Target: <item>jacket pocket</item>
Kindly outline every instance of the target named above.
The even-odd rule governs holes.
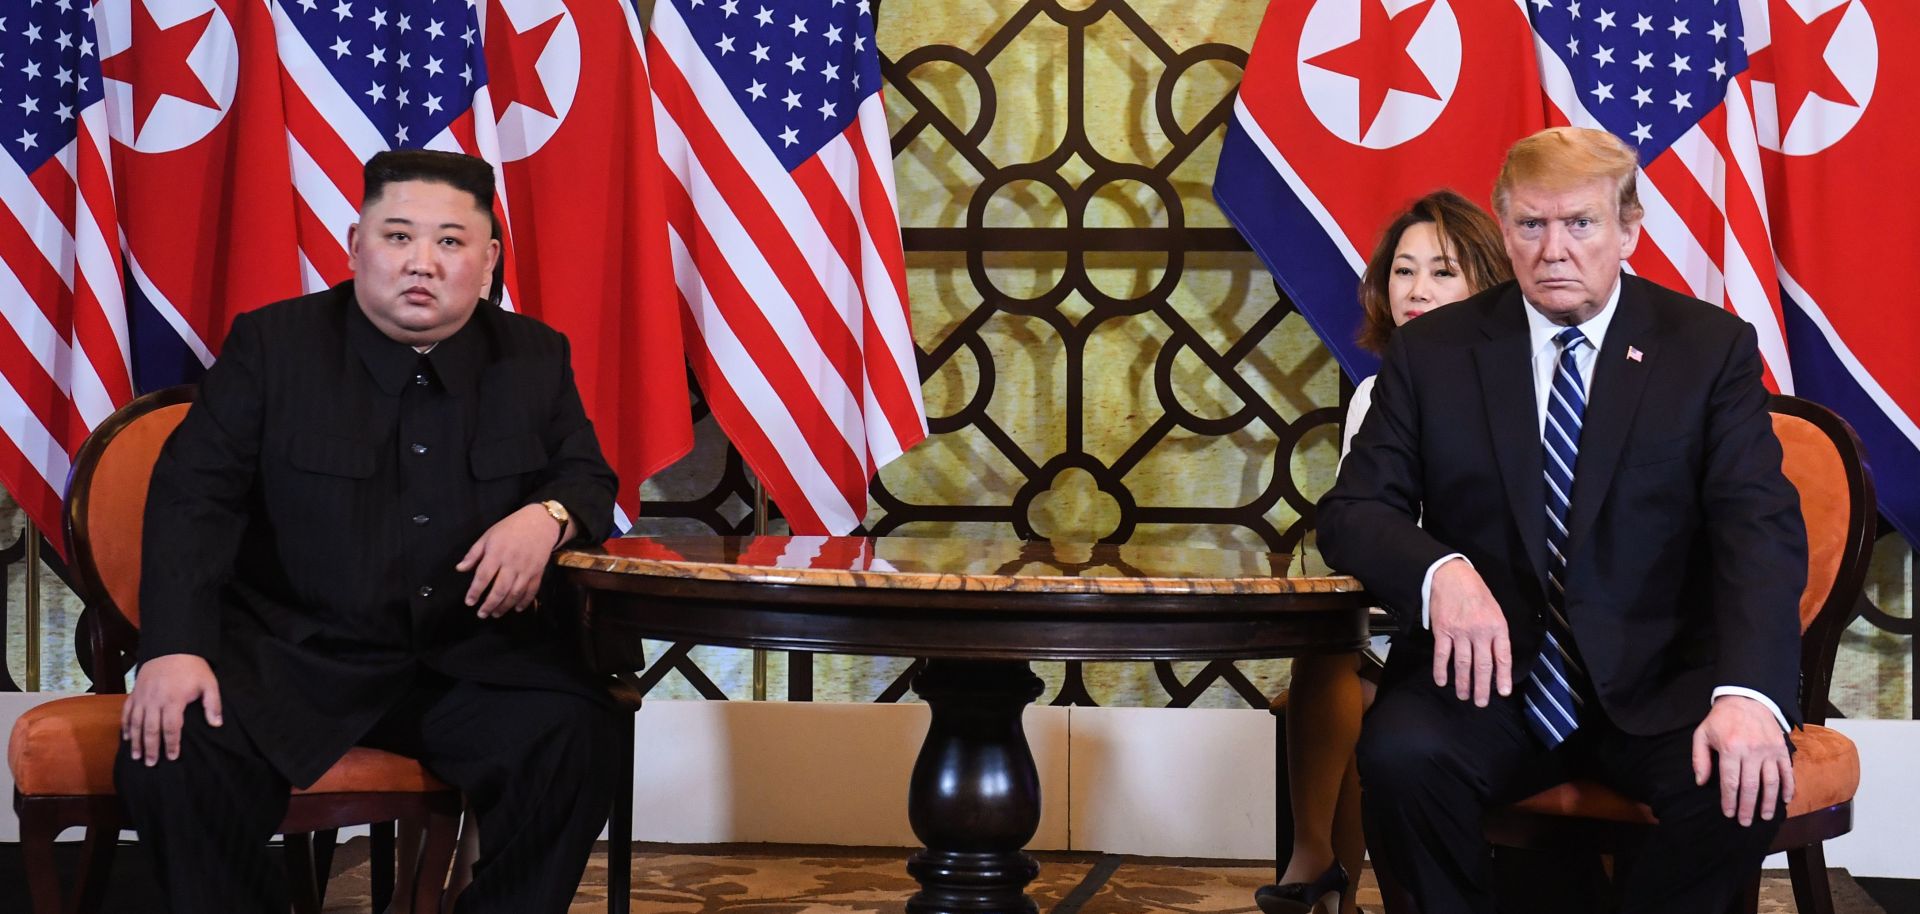
[[[547,453],[536,435],[530,433],[506,437],[476,444],[471,454],[471,468],[476,479],[491,480],[538,471],[547,464]]]
[[[373,475],[376,466],[375,445],[365,441],[310,431],[301,431],[293,435],[289,463],[297,469],[325,475],[363,480]]]

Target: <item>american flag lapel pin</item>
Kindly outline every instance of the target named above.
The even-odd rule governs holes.
[[[1627,359],[1634,362],[1642,362],[1643,358],[1643,352],[1636,347],[1630,345],[1627,347],[1626,354]]]

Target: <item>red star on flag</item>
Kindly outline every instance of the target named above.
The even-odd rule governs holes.
[[[488,5],[487,18],[489,85],[495,111],[503,116],[510,105],[515,102],[551,117],[558,116],[535,66],[545,51],[565,13],[558,13],[549,19],[524,31],[516,31],[507,16],[500,0],[493,0]]]
[[[1431,11],[1433,0],[1426,0],[1392,15],[1387,12],[1383,0],[1364,0],[1361,4],[1360,38],[1304,61],[1310,65],[1355,78],[1360,83],[1360,136],[1364,138],[1375,120],[1389,91],[1398,90],[1438,100],[1440,96],[1420,67],[1408,53],[1408,45]]]
[[[103,75],[132,86],[134,98],[134,130],[137,138],[160,97],[168,96],[216,110],[220,107],[188,62],[188,57],[205,35],[215,11],[210,10],[198,17],[165,29],[160,28],[142,0],[132,2],[133,22],[133,39],[128,47],[101,62]],[[137,64],[133,51],[139,51]]]
[[[1824,62],[1824,55],[1842,18],[1852,4],[1843,3],[1805,23],[1784,0],[1770,2],[1771,43],[1750,57],[1750,71],[1754,79],[1772,82],[1775,86],[1780,130],[1784,134],[1810,95],[1845,105],[1859,104]]]

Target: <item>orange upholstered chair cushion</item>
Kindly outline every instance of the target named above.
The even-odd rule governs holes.
[[[1794,775],[1796,792],[1787,809],[1789,817],[1804,814],[1851,800],[1859,787],[1860,765],[1856,746],[1845,735],[1824,726],[1810,725],[1795,733]],[[1535,814],[1649,824],[1656,822],[1649,808],[1593,781],[1577,780],[1552,787],[1516,804],[1516,808]]]
[[[1798,490],[1808,543],[1808,583],[1801,596],[1799,611],[1803,633],[1826,602],[1836,578],[1847,543],[1853,498],[1844,461],[1828,434],[1804,418],[1776,412],[1772,414],[1773,427],[1783,449],[1782,472]]]
[[[8,762],[19,793],[25,796],[94,796],[114,794],[113,773],[116,752],[120,751],[120,715],[125,695],[87,695],[53,701],[31,709],[16,720],[8,747]],[[355,747],[311,787],[294,794],[380,792],[420,792],[449,789],[416,761],[384,751]]]
[[[293,791],[294,795],[340,793],[414,793],[450,789],[415,760],[385,751],[363,747],[354,747],[310,787]]]
[[[52,701],[32,708],[15,721],[8,748],[8,762],[19,793],[26,796],[112,795],[114,791],[112,771],[119,744],[120,714],[126,695],[87,695]]]
[[[1645,804],[1638,803],[1609,788],[1593,781],[1575,780],[1552,787],[1515,804],[1517,809],[1541,815],[1597,819],[1622,822],[1653,824],[1657,821]]]
[[[1857,747],[1844,734],[1823,726],[1809,725],[1794,734],[1795,747],[1794,768],[1796,795],[1788,807],[1788,815],[1799,815],[1839,804],[1853,798],[1859,786],[1861,773]]]

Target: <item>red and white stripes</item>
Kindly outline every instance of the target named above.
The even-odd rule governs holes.
[[[647,46],[660,154],[669,175],[667,218],[689,359],[715,416],[798,532],[846,533],[862,522],[866,488],[875,470],[926,436],[911,335],[884,109],[878,93],[866,97],[853,124],[817,155],[789,173],[741,111],[670,2],[657,5]]]
[[[76,139],[33,174],[24,173],[11,157],[0,156],[0,298],[0,465],[22,507],[58,541],[59,506],[73,453],[91,428],[132,397],[129,336],[123,303],[122,270],[113,187],[108,161],[105,101],[83,108]]]
[[[1640,172],[1637,190],[1645,211],[1641,242],[1629,263],[1635,272],[1666,287],[1685,290],[1695,297],[1739,314],[1756,328],[1771,387],[1785,394],[1793,391],[1777,282],[1771,279],[1775,260],[1751,106],[1749,78],[1743,75],[1729,82],[1725,104],[1711,111]],[[1583,106],[1563,61],[1542,43],[1537,47],[1544,87],[1554,107],[1553,122],[1606,130]]]
[[[362,192],[362,164],[390,145],[377,127],[328,70],[280,4],[272,4],[272,11],[280,71],[289,160],[297,199],[298,224],[296,228],[305,291],[317,291],[350,277],[346,245],[347,228],[356,221]],[[487,91],[482,86],[475,94],[472,107],[423,147],[483,155],[475,130],[475,123],[493,124]],[[462,103],[456,100],[446,103],[450,109]],[[497,154],[485,157],[497,162]]]

